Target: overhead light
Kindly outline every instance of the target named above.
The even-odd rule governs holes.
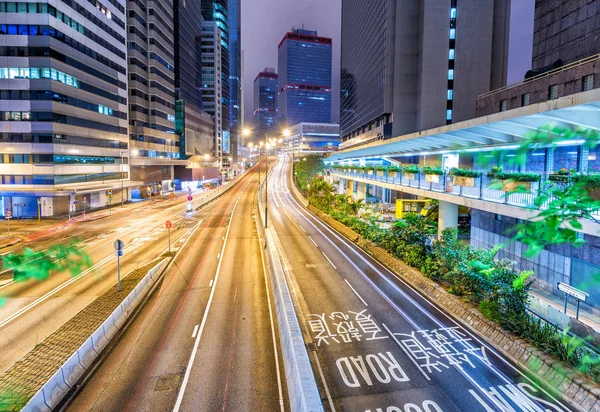
[[[577,145],[585,143],[585,140],[565,140],[557,142],[556,141],[556,145]]]

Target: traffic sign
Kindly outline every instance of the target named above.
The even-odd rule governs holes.
[[[571,296],[581,301],[586,302],[586,300],[589,296],[589,294],[581,290],[575,288],[569,285],[562,282],[558,282],[557,287],[557,289],[565,293],[566,294]]]
[[[121,240],[115,240],[113,243],[114,249],[117,251],[122,251],[124,248],[124,242]]]
[[[166,223],[165,224],[167,229],[170,229],[172,226],[172,222],[170,221],[166,221]]]
[[[87,203],[87,197],[83,197],[83,202],[84,204]]]
[[[6,219],[11,219],[12,217],[12,211],[8,210],[6,212]]]
[[[41,205],[42,201],[42,199],[40,198],[37,199],[37,204],[40,205]]]
[[[75,205],[79,204],[78,203],[78,200],[74,200],[73,203]]]
[[[192,201],[193,199],[193,198],[190,194],[187,198],[188,201]]]

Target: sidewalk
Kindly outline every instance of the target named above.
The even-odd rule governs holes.
[[[589,310],[586,304],[582,303],[580,307],[579,321],[593,329],[598,333],[600,333],[600,316],[596,315]],[[564,300],[554,295],[537,290],[535,291],[530,291],[530,295],[531,295],[541,300],[551,306],[555,309],[562,313],[564,310]],[[574,319],[576,315],[575,311],[576,307],[574,299],[569,299],[569,303],[567,309],[567,314]]]

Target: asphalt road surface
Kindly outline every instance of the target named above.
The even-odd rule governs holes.
[[[571,410],[562,402],[555,399],[508,360],[494,351],[491,347],[461,327],[410,287],[336,232],[313,217],[290,193],[291,177],[291,159],[282,156],[269,181],[269,201],[270,221],[278,234],[281,252],[285,257],[285,267],[300,309],[299,315],[310,350],[309,354],[326,409],[333,411],[411,412],[426,411],[558,411]]]
[[[283,369],[277,341],[277,333],[254,215],[257,189],[257,175],[250,171],[239,183],[237,187],[195,216],[200,224],[191,236],[180,243],[174,263],[167,269],[162,281],[123,335],[115,342],[81,389],[65,408],[74,411],[269,411],[288,410]]]
[[[155,200],[126,206],[123,211],[114,210],[111,216],[108,211],[98,213],[104,218],[88,214],[88,220],[77,222],[38,240],[4,249],[2,254],[19,253],[26,247],[36,250],[44,250],[54,244],[77,241],[76,247],[86,252],[91,258],[93,265],[89,270],[80,271],[74,276],[69,273],[53,274],[43,282],[33,279],[22,282],[7,281],[0,286],[0,296],[6,300],[0,311],[0,372],[5,370],[31,350],[34,346],[60,327],[86,306],[116,283],[117,277],[117,264],[113,246],[114,240],[121,239],[125,244],[124,255],[121,259],[121,276],[153,260],[168,249],[168,234],[165,225],[166,220],[172,220],[171,239],[176,239],[195,225],[197,219],[194,213],[186,213],[187,201],[184,197]],[[193,207],[198,207],[202,197],[210,194],[206,193],[194,193]]]

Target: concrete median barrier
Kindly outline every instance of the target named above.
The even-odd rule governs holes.
[[[289,399],[292,412],[301,411],[319,412],[324,410],[316,379],[311,366],[310,360],[292,298],[286,279],[281,261],[278,254],[276,245],[278,241],[276,233],[270,228],[264,228],[264,222],[261,213],[257,213],[260,217],[257,221],[257,228],[262,234],[266,256],[278,328]],[[259,211],[262,206],[259,195]]]

